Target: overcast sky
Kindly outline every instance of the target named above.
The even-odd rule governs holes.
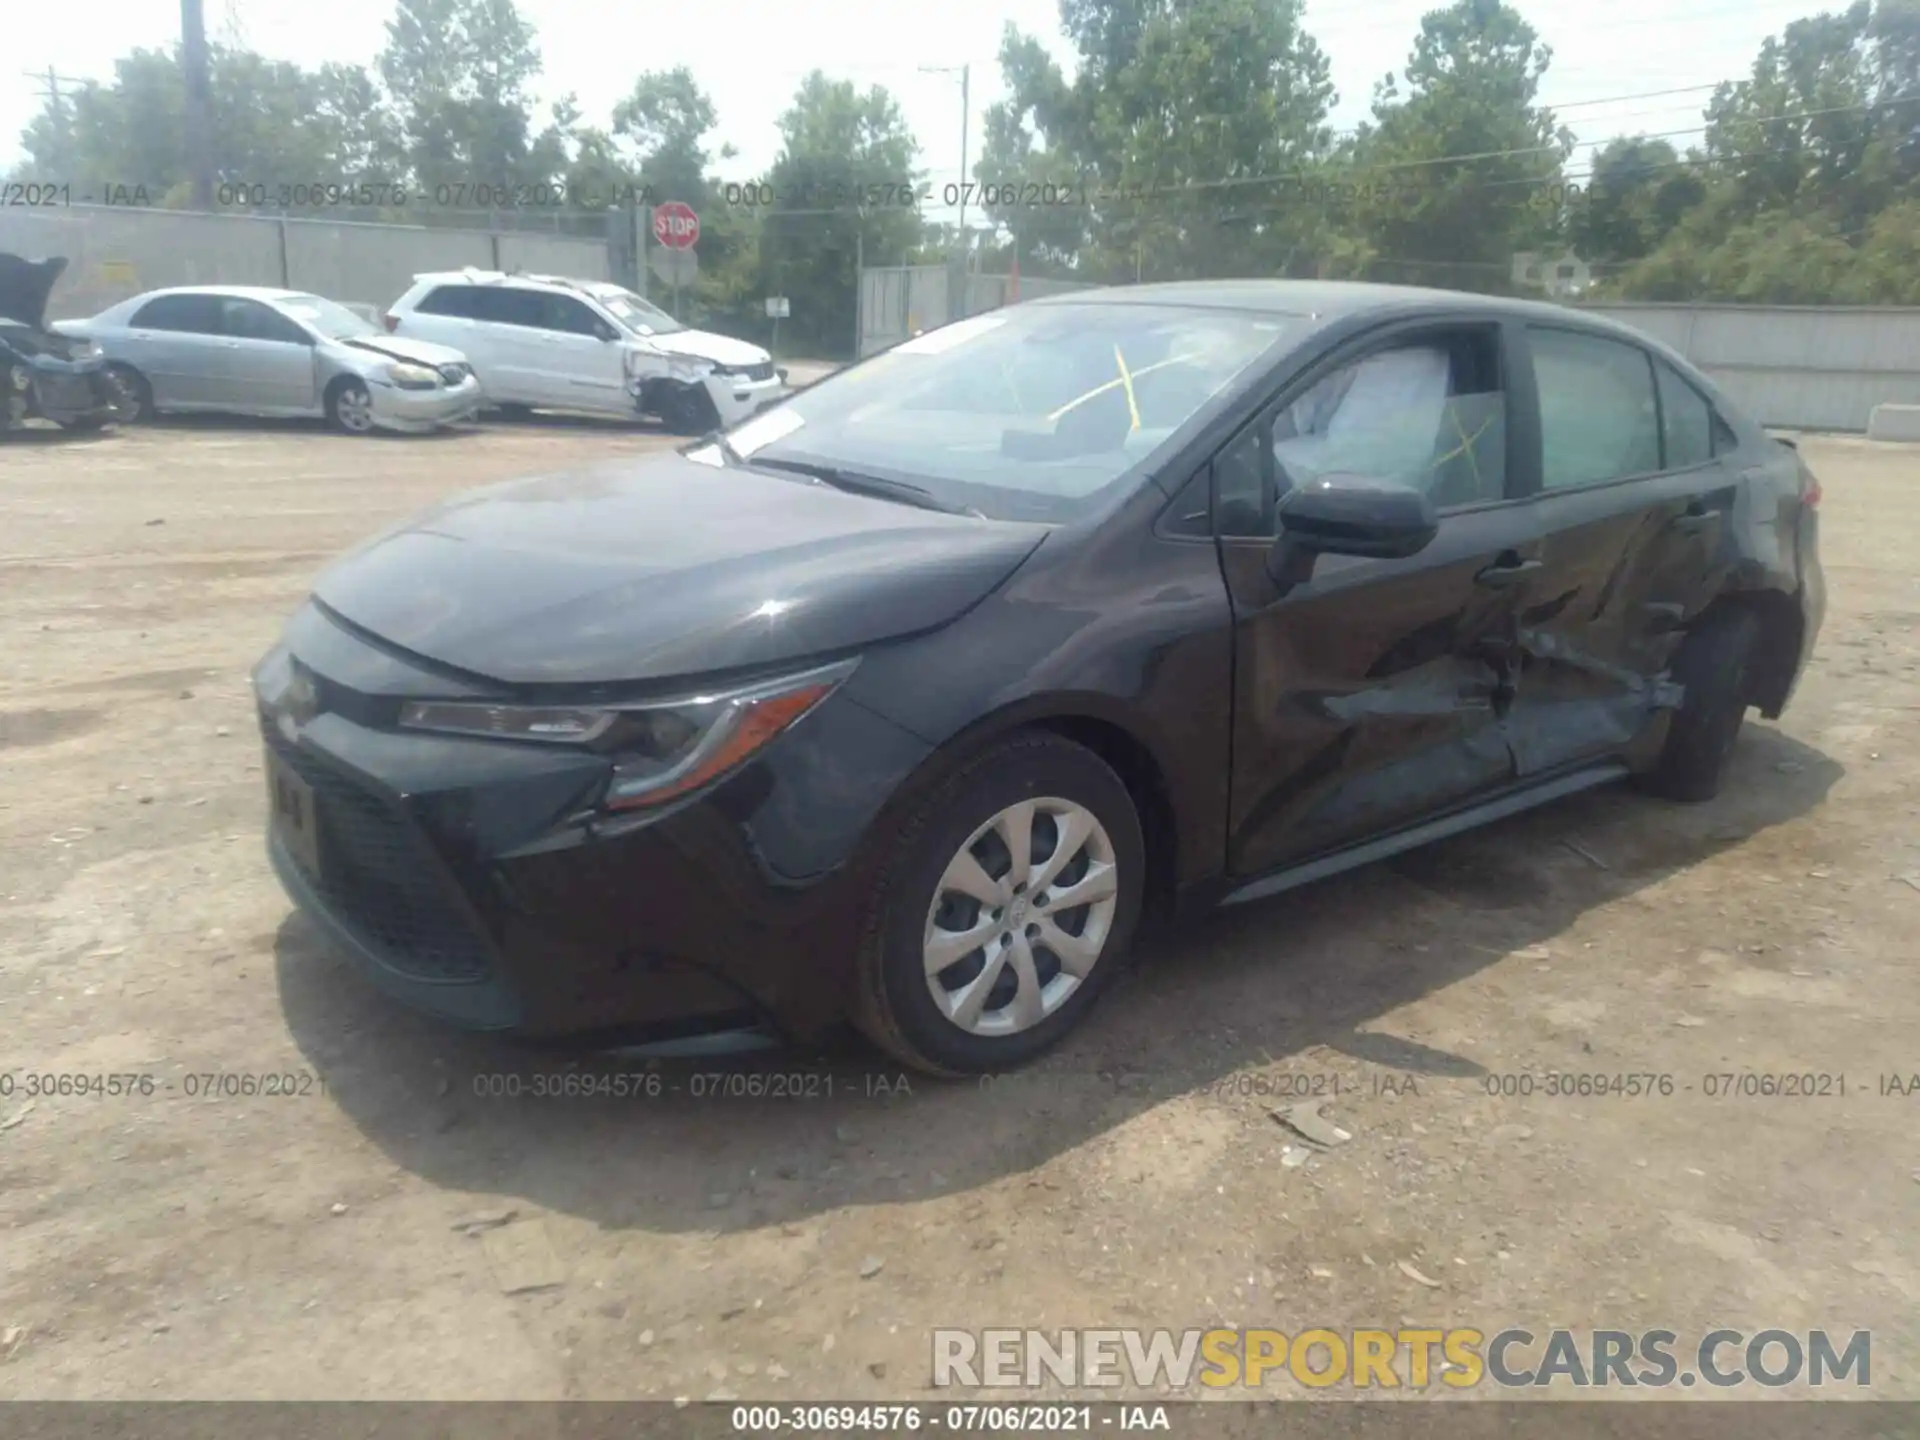
[[[1006,21],[1042,37],[1065,59],[1055,0],[981,0],[953,7],[851,0],[738,0],[717,9],[694,3],[648,5],[638,12],[597,0],[520,0],[521,11],[535,24],[544,60],[543,99],[574,91],[590,120],[604,124],[638,71],[687,65],[718,106],[720,140],[736,145],[740,156],[720,169],[732,179],[764,170],[778,151],[776,121],[809,68],[893,90],[920,142],[923,164],[936,185],[959,177],[961,110],[959,75],[920,73],[920,67],[971,64],[972,156],[978,158],[982,113],[1001,93],[995,54]],[[1589,102],[1712,83],[1745,75],[1762,39],[1817,7],[1778,0],[1620,0],[1608,6],[1565,6],[1522,0],[1519,7],[1554,50],[1543,97],[1588,146],[1622,132],[1668,133],[1700,127],[1708,90],[1602,104]],[[177,38],[178,6],[171,0],[93,0],[75,7],[19,2],[9,6],[0,89],[0,170],[20,160],[18,133],[37,110],[44,82],[22,72],[52,69],[65,78],[110,80],[114,58],[137,46],[166,46]],[[323,61],[365,61],[381,48],[392,0],[330,0],[320,5],[275,0],[204,0],[211,35],[311,67]],[[1374,81],[1403,64],[1419,19],[1433,0],[1308,0],[1307,27],[1329,54],[1339,97],[1333,123],[1343,129],[1366,117]],[[1576,151],[1574,174],[1591,151]],[[1679,148],[1697,136],[1673,135]]]

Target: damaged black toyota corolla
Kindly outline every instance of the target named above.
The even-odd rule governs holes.
[[[96,345],[54,333],[46,327],[45,312],[52,289],[68,263],[63,256],[34,261],[0,251],[0,432],[15,428],[32,418],[46,419],[73,431],[95,430],[129,415],[128,400]]]
[[[1824,608],[1812,474],[1690,365],[1645,336],[1565,309],[1456,294],[1314,283],[1232,282],[1094,291],[1017,306],[918,336],[681,455],[508,484],[461,497],[337,562],[256,673],[272,798],[271,858],[292,896],[394,996],[464,1025],[690,1054],[821,1035],[847,1017],[900,1060],[936,1073],[984,1072],[1031,1059],[1072,1028],[1114,976],[1143,911],[1246,901],[1622,776],[1681,800],[1716,791],[1747,708],[1780,714],[1813,646]]]

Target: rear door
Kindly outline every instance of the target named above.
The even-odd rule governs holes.
[[[484,348],[484,328],[473,323],[479,311],[476,297],[481,287],[456,283],[433,285],[411,308],[394,311],[396,333],[453,347],[467,353],[479,373],[480,355]]]
[[[1508,326],[1465,320],[1405,325],[1349,345],[1286,386],[1266,414],[1217,453],[1212,463],[1216,527],[1236,628],[1229,866],[1247,877],[1398,828],[1505,786],[1515,773],[1504,721],[1512,701],[1517,608],[1540,548],[1534,513],[1509,485]],[[1289,486],[1337,469],[1397,480],[1427,492],[1439,512],[1439,534],[1421,554],[1399,561],[1321,555],[1305,582],[1285,591],[1267,574],[1267,553],[1277,532],[1277,506]]]
[[[1678,693],[1662,679],[1682,627],[1721,589],[1723,548],[1739,479],[1726,462],[1733,438],[1702,394],[1649,349],[1611,334],[1572,325],[1525,325],[1526,379],[1537,418],[1538,494],[1533,502],[1542,535],[1541,566],[1521,618],[1524,667],[1513,725],[1521,775],[1534,776],[1627,748]]]
[[[312,337],[291,319],[257,300],[229,296],[220,300],[221,350],[227,400],[239,408],[266,414],[307,414],[319,411],[316,356]]]
[[[550,292],[536,294],[540,307],[535,337],[544,403],[562,407],[601,410],[627,410],[621,347],[613,340],[617,332],[577,296]]]
[[[128,333],[123,343],[126,359],[146,376],[157,408],[197,408],[217,404],[223,376],[218,298],[205,293],[191,292],[158,296],[138,308],[128,322]]]
[[[472,287],[470,303],[474,312],[472,328],[485,360],[470,355],[488,398],[498,402],[532,405],[555,403],[545,394],[546,348],[541,342],[542,305],[540,292],[506,285]],[[450,336],[446,343],[457,344]]]

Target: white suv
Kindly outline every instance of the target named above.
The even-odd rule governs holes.
[[[690,329],[637,295],[613,283],[471,270],[420,275],[383,316],[388,331],[453,346],[467,355],[489,403],[504,409],[548,408],[653,415],[681,433],[697,434],[738,422],[788,394],[785,376],[765,349],[732,338]]]

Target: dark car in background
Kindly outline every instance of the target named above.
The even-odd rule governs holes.
[[[498,486],[461,496],[337,561],[254,674],[272,799],[269,854],[293,898],[396,997],[463,1025],[680,1053],[822,1036],[847,1017],[902,1062],[947,1075],[1029,1061],[1069,1031],[1113,978],[1141,916],[1248,901],[1623,777],[1683,801],[1716,793],[1747,709],[1782,713],[1825,611],[1812,474],[1697,371],[1644,334],[1552,305],[1367,285],[1226,281],[1086,292],[1019,305],[923,334],[681,454]]]
[[[129,402],[97,346],[85,341],[57,334],[47,328],[45,312],[50,294],[68,262],[63,256],[32,260],[0,251],[0,431],[16,428],[31,419],[45,419],[73,431],[95,430],[129,415]]]

